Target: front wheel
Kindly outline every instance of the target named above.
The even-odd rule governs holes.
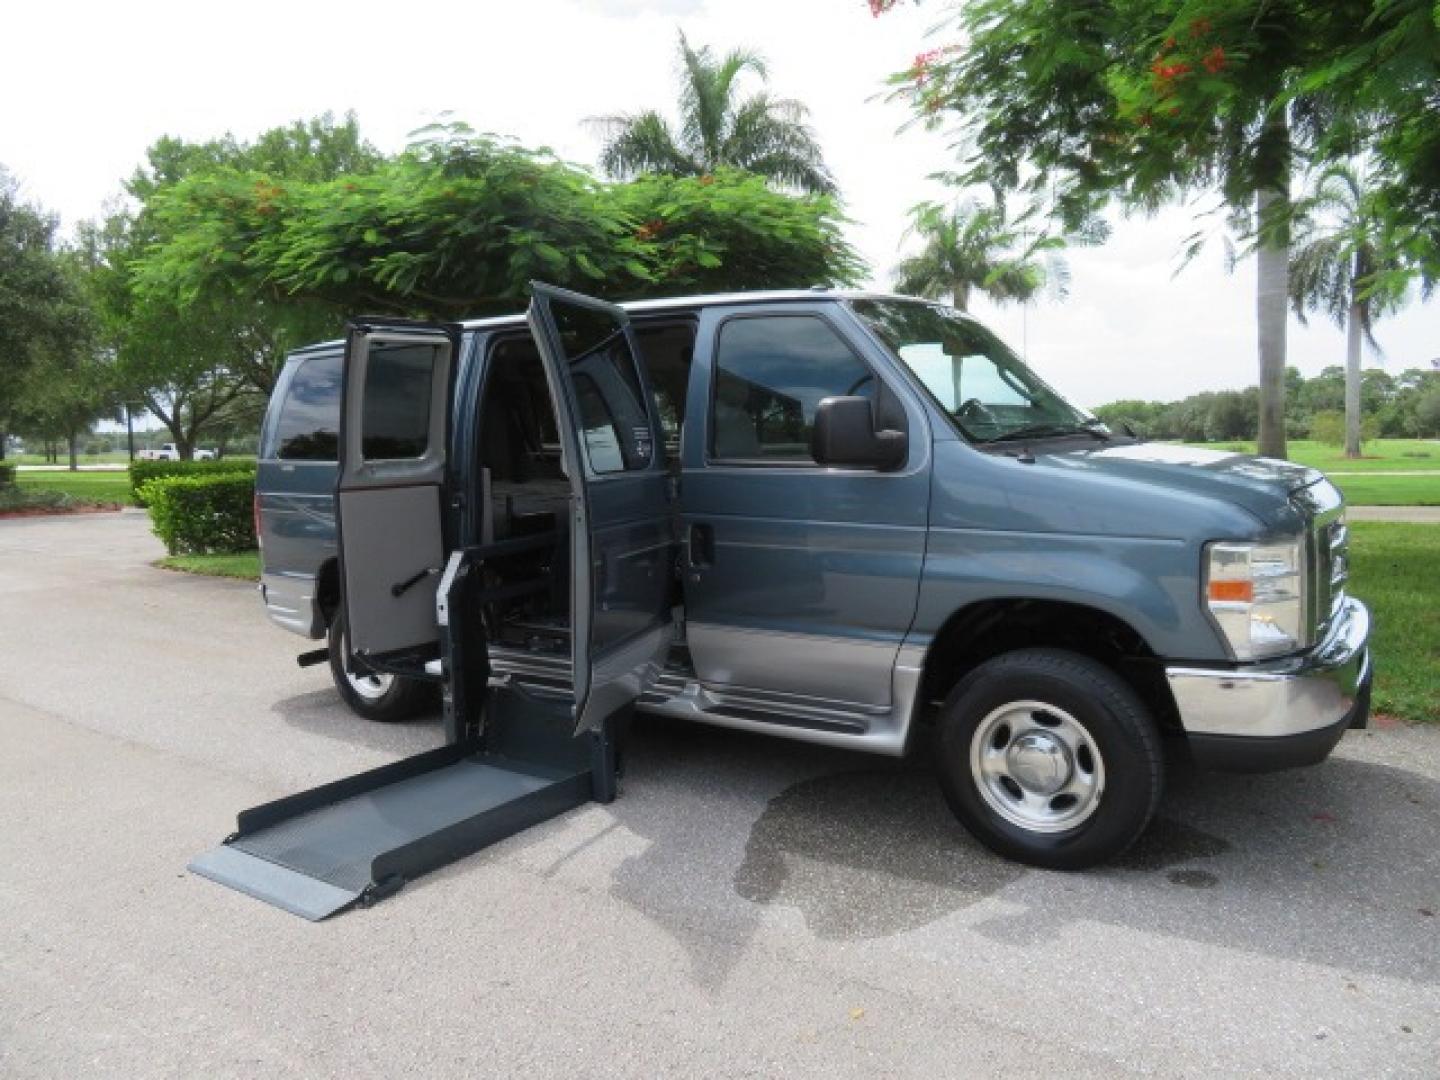
[[[966,828],[989,848],[1012,859],[1044,868],[1071,870],[1093,866],[1119,854],[1141,834],[1158,805],[1162,784],[1162,761],[1158,733],[1145,705],[1124,680],[1094,659],[1059,649],[1028,649],[1005,654],[982,664],[960,681],[943,708],[939,773],[947,803]]]
[[[424,710],[433,703],[433,692],[429,684],[388,674],[362,671],[347,671],[344,616],[338,612],[329,627],[327,641],[331,674],[339,694],[352,711],[363,718],[379,722],[390,722],[406,719]]]

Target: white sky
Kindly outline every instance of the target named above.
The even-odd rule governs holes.
[[[47,2],[11,4],[0,76],[0,161],[19,177],[26,195],[59,212],[67,227],[98,212],[162,133],[202,140],[230,130],[241,137],[319,112],[355,110],[367,137],[387,152],[403,147],[408,133],[446,111],[476,128],[551,147],[570,160],[593,164],[599,145],[580,121],[585,116],[661,106],[675,100],[675,29],[682,26],[693,44],[755,47],[770,61],[772,89],[804,101],[854,220],[849,237],[871,265],[875,284],[887,285],[913,203],[944,194],[927,176],[954,163],[943,136],[899,130],[909,112],[882,100],[886,75],[937,43],[924,35],[944,9],[935,0],[872,19],[864,0],[549,0],[379,3],[252,0],[244,4]],[[1238,388],[1255,380],[1253,265],[1227,276],[1218,244],[1174,279],[1175,253],[1193,227],[1190,213],[1176,208],[1152,219],[1122,221],[1105,247],[1070,252],[1073,288],[1069,300],[998,309],[979,301],[975,312],[1017,348],[1057,387],[1085,406],[1125,397],[1171,399],[1204,389]],[[1384,358],[1366,357],[1394,372],[1440,358],[1440,306],[1416,304],[1379,327]],[[1321,319],[1304,329],[1291,319],[1290,361],[1309,375],[1343,359],[1344,334]]]

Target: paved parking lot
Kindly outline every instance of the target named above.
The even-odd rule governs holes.
[[[1440,1052],[1440,730],[1398,728],[1351,734],[1323,767],[1267,777],[1178,778],[1153,828],[1119,865],[1076,876],[1027,870],[987,855],[953,824],[924,768],[731,733],[652,724],[640,727],[623,798],[575,812],[419,881],[379,906],[313,925],[185,873],[186,860],[226,835],[239,808],[439,744],[437,719],[390,727],[357,722],[335,702],[325,670],[295,667],[300,640],[267,626],[252,587],[153,570],[159,550],[139,512],[0,523],[0,1075],[546,1075],[1078,1075],[1235,1073],[1436,1076]]]

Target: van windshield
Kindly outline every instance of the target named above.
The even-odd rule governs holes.
[[[937,303],[903,300],[856,300],[850,306],[913,373],[971,442],[984,443],[1075,434],[1106,435],[1105,428],[1098,420],[1069,403],[1037,377],[1022,360],[989,331],[955,309]]]

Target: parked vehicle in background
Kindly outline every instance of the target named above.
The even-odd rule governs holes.
[[[1074,869],[1109,859],[1137,838],[1159,803],[1165,757],[1253,772],[1316,763],[1369,714],[1369,612],[1346,593],[1348,540],[1341,494],[1319,471],[1276,460],[1136,442],[1069,404],[973,318],[931,301],[863,293],[816,291],[695,297],[612,306],[537,285],[539,312],[449,326],[366,319],[351,330],[365,367],[346,376],[345,342],[317,344],[288,358],[263,426],[256,494],[266,610],[277,623],[307,638],[328,637],[332,675],[343,698],[361,715],[385,721],[413,713],[443,680],[440,643],[460,614],[435,611],[445,561],[472,552],[484,602],[467,617],[467,649],[482,640],[485,679],[542,698],[587,702],[896,756],[925,736],[950,807],[993,850],[1036,865]],[[342,383],[349,388],[346,480],[339,477]],[[345,503],[342,554],[337,548],[336,481]]]
[[[141,452],[138,456],[143,460],[166,461],[178,461],[182,458],[175,443],[164,443],[157,449],[148,449]],[[202,461],[207,460],[215,460],[218,454],[214,449],[196,448],[192,454],[192,460]]]

